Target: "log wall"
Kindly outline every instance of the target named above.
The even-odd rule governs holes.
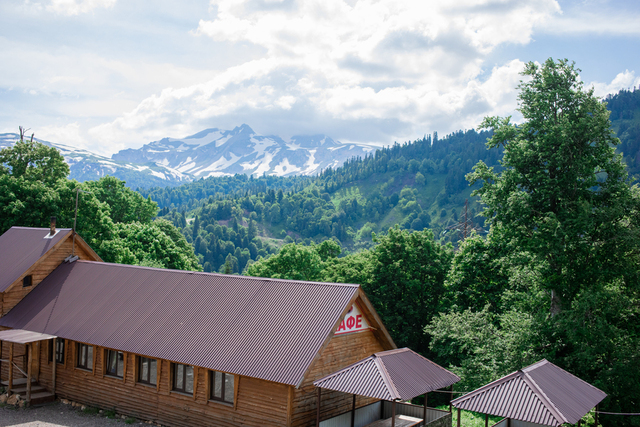
[[[0,317],[7,313],[16,305],[46,277],[62,263],[72,252],[73,238],[71,234],[63,241],[58,243],[58,245],[39,260],[14,282],[2,293],[1,298],[2,305],[0,311]],[[76,239],[75,253],[80,259],[87,260],[97,260],[94,254],[90,253],[79,243],[79,239]],[[28,275],[32,275],[32,285],[28,287],[23,287],[23,278]]]
[[[103,375],[104,352],[102,348],[94,347],[94,372],[86,371],[75,367],[76,355],[76,343],[68,340],[65,344],[65,365],[58,364],[56,371],[56,393],[58,397],[105,409],[112,409],[119,413],[145,420],[151,420],[163,425],[180,427],[197,426],[287,426],[287,412],[290,386],[252,378],[235,376],[237,387],[235,404],[230,404],[208,400],[209,393],[208,380],[209,370],[202,368],[196,368],[194,374],[197,379],[195,390],[195,396],[171,391],[170,362],[165,360],[158,360],[159,375],[160,381],[156,387],[136,382],[136,354],[125,353],[125,370],[123,378],[115,378]],[[48,343],[42,342],[40,356],[40,383],[51,391],[52,381],[52,362],[48,362]]]
[[[333,336],[319,358],[315,361],[307,372],[305,379],[299,388],[294,391],[292,421],[292,426],[315,426],[317,407],[317,388],[313,385],[314,381],[339,370],[384,349],[371,330],[349,334]],[[321,399],[321,420],[328,419],[352,409],[352,395],[323,389]],[[356,402],[357,407],[365,406],[378,400],[357,395]]]

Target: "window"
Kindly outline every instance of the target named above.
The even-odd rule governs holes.
[[[210,378],[210,388],[211,394],[210,399],[233,403],[234,399],[234,375],[226,373],[214,371],[211,371]]]
[[[153,385],[157,385],[157,361],[158,360],[144,357],[138,357],[138,382],[145,384]]]
[[[64,339],[57,338],[56,342],[55,355],[55,359],[57,363],[64,364]],[[49,340],[49,344],[48,361],[51,362],[54,357],[53,339]]]
[[[106,350],[106,355],[105,359],[106,363],[105,368],[105,375],[114,376],[122,379],[124,370],[124,357],[123,352],[114,350]]]
[[[65,358],[64,359],[65,344],[65,340],[63,339],[57,339],[56,341],[56,345],[55,356],[57,363],[64,364]]]
[[[93,346],[85,344],[79,343],[77,345],[77,367],[82,369],[93,370]]]
[[[193,373],[194,371],[193,366],[174,363],[172,363],[173,383],[172,390],[192,394],[193,392]]]
[[[28,287],[32,285],[32,275],[28,275],[23,278],[23,287]]]

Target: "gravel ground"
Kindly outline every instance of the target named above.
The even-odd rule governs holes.
[[[84,427],[95,426],[99,427],[108,426],[117,426],[124,427],[129,425],[136,426],[145,426],[149,427],[150,425],[139,421],[129,420],[130,424],[126,423],[124,419],[110,419],[105,417],[104,414],[93,414],[81,411],[79,408],[75,408],[70,405],[66,405],[59,402],[49,404],[38,407],[22,409],[18,409],[8,406],[0,406],[0,427]]]

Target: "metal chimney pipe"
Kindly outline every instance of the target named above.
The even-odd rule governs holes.
[[[50,219],[50,234],[48,235],[53,236],[56,232],[56,218],[55,216],[51,216]]]

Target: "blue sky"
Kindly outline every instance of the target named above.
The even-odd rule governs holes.
[[[19,125],[27,127],[40,138],[108,154],[168,136],[183,137],[209,127],[229,129],[246,122],[259,134],[291,135],[323,133],[342,141],[387,145],[396,141],[412,140],[437,130],[441,134],[476,127],[485,115],[513,115],[517,119],[516,87],[523,64],[552,57],[574,59],[583,79],[599,96],[640,85],[640,3],[633,1],[478,0],[416,1],[388,0],[222,0],[203,1],[79,0],[3,0],[0,5],[0,132],[16,132]]]

